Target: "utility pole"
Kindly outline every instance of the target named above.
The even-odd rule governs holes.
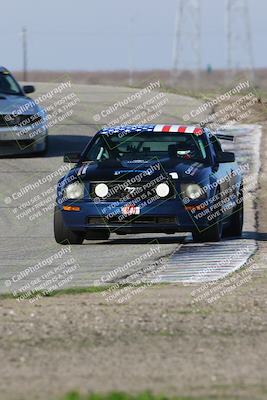
[[[175,30],[173,44],[173,62],[172,79],[174,84],[176,82],[178,77],[183,69],[193,70],[195,77],[197,83],[199,79],[199,74],[201,67],[201,17],[200,0],[177,0],[177,10],[175,26]]]
[[[248,4],[247,0],[226,0],[226,23],[227,45],[227,66],[231,77],[240,69],[247,69],[250,71],[251,79],[254,80],[255,76],[253,51],[252,36]]]
[[[23,27],[22,30],[22,41],[23,59],[23,80],[26,81],[27,81],[27,46],[27,31],[26,27]]]
[[[134,19],[133,15],[130,19],[129,28],[129,33],[128,31],[129,37],[128,51],[129,53],[129,71],[128,80],[129,86],[132,86],[133,84],[133,68],[134,70],[133,63],[134,65],[133,49],[134,45],[133,40],[134,20]]]

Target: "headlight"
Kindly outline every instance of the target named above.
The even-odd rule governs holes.
[[[169,194],[170,190],[169,185],[165,183],[163,183],[159,184],[156,188],[156,192],[159,197],[165,197]]]
[[[195,200],[200,198],[204,198],[206,197],[205,193],[199,184],[182,184],[181,187],[183,197],[187,197],[192,200]]]
[[[74,182],[76,183],[69,184],[65,189],[64,193],[64,197],[67,199],[79,199],[83,197],[84,193],[84,185],[78,182]]]
[[[103,183],[101,183],[96,185],[94,190],[97,197],[103,198],[107,196],[109,190],[107,185]]]

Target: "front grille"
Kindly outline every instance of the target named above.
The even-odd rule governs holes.
[[[162,224],[160,225],[176,224],[177,222],[175,217],[170,217],[164,216],[160,217],[154,216],[146,216],[144,215],[142,216],[123,217],[121,220],[118,216],[110,218],[100,217],[88,217],[88,224],[99,225],[119,224],[124,225],[128,223],[129,224],[135,225],[146,224]]]
[[[38,115],[32,114],[34,115],[24,115],[14,116],[10,114],[1,114],[0,117],[0,127],[12,127],[16,126],[20,128],[22,128],[26,126],[33,125],[38,123],[41,121],[41,117]]]
[[[113,202],[130,202],[128,201],[134,202],[137,206],[138,202],[147,201],[150,199],[153,201],[160,200],[162,201],[175,198],[176,192],[174,186],[170,182],[166,180],[162,180],[154,184],[154,181],[144,181],[128,185],[122,181],[93,182],[91,183],[90,188],[90,195],[91,199],[100,201]],[[109,192],[107,196],[103,198],[98,198],[95,193],[95,188],[98,183],[104,183],[109,187]],[[168,183],[170,190],[169,195],[163,198],[156,195],[156,186],[160,183]]]
[[[14,126],[14,123],[11,122],[15,120],[14,119],[11,115],[6,114],[4,115],[0,115],[0,126],[3,127],[7,127]]]

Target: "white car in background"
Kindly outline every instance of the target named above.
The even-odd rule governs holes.
[[[0,156],[25,154],[30,153],[44,153],[47,149],[48,136],[47,123],[47,116],[46,111],[33,100],[26,95],[35,91],[34,86],[29,85],[21,87],[17,81],[7,69],[0,66]]]

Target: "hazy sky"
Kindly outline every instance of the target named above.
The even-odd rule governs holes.
[[[47,0],[39,2],[35,0],[13,0],[1,3],[1,22],[0,27],[1,59],[0,64],[4,65],[13,70],[21,69],[22,63],[21,37],[20,32],[22,25],[28,26],[28,38],[29,68],[34,69],[95,70],[120,69],[128,69],[131,57],[129,48],[132,48],[132,56],[134,69],[148,69],[152,68],[167,69],[172,66],[172,51],[177,0]],[[201,43],[202,63],[203,68],[210,62],[215,68],[222,68],[226,66],[226,43],[224,9],[225,0],[201,0],[202,39]],[[267,67],[267,53],[266,49],[267,27],[266,19],[267,13],[267,0],[248,0],[249,4],[255,63],[256,67]],[[184,50],[186,63],[190,65],[191,51]],[[185,22],[184,31],[191,28]],[[244,46],[240,43],[241,54]],[[132,35],[130,33],[132,21]],[[240,65],[244,62],[240,58]]]

